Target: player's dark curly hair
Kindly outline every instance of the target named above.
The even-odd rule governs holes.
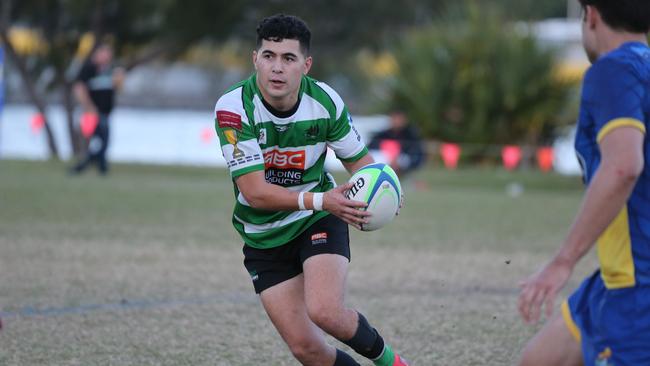
[[[296,16],[280,14],[277,14],[263,19],[259,24],[257,28],[257,49],[260,48],[263,40],[279,42],[285,39],[291,39],[298,40],[303,54],[308,56],[310,48],[311,33],[305,22]]]
[[[646,0],[579,0],[583,8],[587,6],[594,6],[600,13],[605,23],[614,29],[635,33],[648,33],[650,30],[650,1]]]

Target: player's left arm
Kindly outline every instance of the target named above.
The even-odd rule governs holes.
[[[361,168],[367,165],[372,164],[375,162],[371,154],[366,154],[359,159],[355,161],[352,161],[348,162],[342,161],[342,163],[346,170],[352,175]]]

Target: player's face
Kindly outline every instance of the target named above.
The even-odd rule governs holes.
[[[297,101],[298,93],[301,81],[303,75],[308,73],[311,66],[312,61],[311,57],[307,57],[302,53],[299,41],[291,39],[284,39],[279,42],[264,40],[258,50],[254,51],[253,56],[253,60],[257,75],[257,83],[264,98],[267,102],[277,109],[282,110],[287,110],[293,107]]]

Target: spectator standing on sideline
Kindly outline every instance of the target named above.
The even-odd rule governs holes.
[[[106,157],[109,140],[109,116],[114,106],[115,92],[120,89],[124,79],[124,70],[113,65],[113,49],[108,43],[100,43],[93,52],[88,61],[83,66],[74,85],[74,94],[82,108],[82,124],[90,124],[91,135],[86,154],[70,171],[74,174],[80,174],[92,163],[96,163],[100,174],[104,175],[108,173],[108,165]]]

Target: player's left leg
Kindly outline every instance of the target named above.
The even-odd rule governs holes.
[[[554,316],[549,319],[539,332],[530,340],[524,349],[518,363],[519,366],[544,366],[548,365],[563,366],[583,366],[583,361],[580,343],[576,339],[569,329],[561,313],[557,311]]]
[[[371,360],[378,366],[406,366],[407,364],[400,356],[393,352],[376,330],[368,322],[363,315],[344,305],[344,298],[349,259],[341,255],[335,254],[318,254],[308,258],[303,262],[305,300],[308,314],[314,323],[326,332],[349,346],[359,354]]]

